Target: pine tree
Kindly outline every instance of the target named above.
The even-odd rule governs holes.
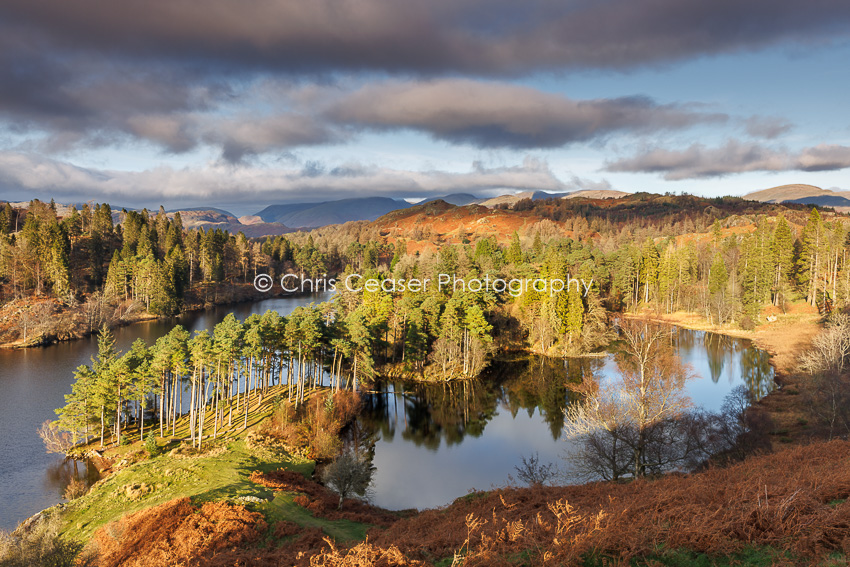
[[[103,448],[105,428],[111,423],[111,408],[116,404],[116,396],[114,367],[117,356],[114,337],[108,326],[104,325],[99,332],[98,343],[98,353],[96,357],[92,357],[92,369],[94,376],[94,381],[92,391],[92,396],[95,407],[97,407],[100,414],[100,444]]]
[[[711,295],[715,295],[724,293],[728,280],[728,272],[723,257],[720,253],[716,253],[712,262],[708,285],[708,290]]]
[[[789,224],[781,213],[778,218],[771,243],[772,261],[774,266],[773,285],[773,305],[780,305],[793,272],[794,238]]]
[[[570,342],[572,342],[580,337],[582,329],[584,310],[584,305],[582,299],[581,293],[576,286],[571,286],[568,294],[568,314],[566,324],[566,330],[570,338]]]
[[[816,304],[818,280],[821,268],[821,253],[824,241],[822,220],[817,208],[813,208],[801,237],[801,250],[797,265],[798,271],[798,281],[806,291],[807,301],[812,305]]]
[[[396,243],[395,250],[393,258],[391,262],[390,269],[394,270],[396,266],[401,259],[407,252],[406,243],[403,239],[399,239]]]
[[[650,302],[650,293],[657,285],[659,276],[660,258],[657,247],[651,239],[647,239],[642,249],[640,277],[643,284],[644,292],[644,303]]]
[[[11,203],[6,202],[4,206],[2,211],[0,211],[0,235],[9,234],[13,230],[12,223],[14,212],[10,204]]]
[[[65,405],[61,408],[56,410],[60,429],[70,432],[72,436],[72,442],[76,445],[79,441],[88,439],[90,428],[96,421],[98,408],[94,407],[94,398],[93,393],[95,386],[96,376],[89,365],[80,365],[75,371],[71,394],[65,395]]]
[[[509,263],[516,265],[523,261],[523,255],[518,233],[515,231],[512,237],[511,243],[505,255],[505,260]]]
[[[532,249],[535,261],[541,261],[543,254],[543,243],[539,231],[535,233],[535,238],[533,242]]]

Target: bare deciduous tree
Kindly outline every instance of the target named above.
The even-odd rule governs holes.
[[[558,473],[556,466],[552,463],[542,464],[539,459],[539,454],[535,452],[527,458],[524,456],[521,457],[521,464],[514,467],[517,472],[517,479],[529,486],[534,487],[544,486],[555,478]],[[512,482],[514,480],[509,474],[509,478]]]
[[[811,348],[800,357],[800,368],[809,374],[804,394],[810,413],[829,427],[830,438],[839,430],[850,433],[850,378],[845,373],[850,355],[850,317],[843,314],[832,315],[824,330],[813,339]]]
[[[56,422],[45,420],[37,431],[39,436],[42,440],[48,453],[65,453],[74,446],[72,433],[60,430]]]
[[[842,373],[845,369],[847,362],[850,357],[850,316],[838,314],[831,317],[825,329],[813,339],[811,348],[801,356],[800,365],[801,369],[812,374],[819,373]]]
[[[348,452],[342,454],[326,467],[322,475],[322,481],[340,495],[338,509],[342,508],[344,499],[353,495],[365,497],[372,478],[373,468],[364,455]]]
[[[590,377],[574,389],[584,401],[572,405],[567,409],[566,436],[584,442],[577,457],[587,467],[594,468],[606,478],[616,479],[626,473],[624,463],[626,454],[630,456],[631,471],[634,476],[644,476],[648,467],[655,468],[665,463],[657,462],[662,456],[657,447],[650,451],[650,447],[661,437],[674,435],[663,425],[682,416],[691,405],[690,398],[685,394],[684,386],[692,376],[689,366],[683,364],[673,350],[670,330],[644,320],[624,321],[620,326],[623,344],[617,358],[619,378],[598,383]]]

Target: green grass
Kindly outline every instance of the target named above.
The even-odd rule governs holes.
[[[250,474],[255,471],[268,472],[282,468],[310,476],[316,464],[312,461],[304,462],[285,456],[256,456],[247,446],[243,437],[273,412],[276,391],[272,391],[260,405],[253,397],[248,428],[244,428],[244,413],[234,411],[233,427],[219,427],[219,441],[205,441],[205,448],[221,447],[208,454],[186,458],[169,457],[167,453],[180,445],[179,439],[188,435],[188,419],[184,417],[177,423],[175,436],[158,439],[160,454],[123,468],[94,486],[88,494],[68,504],[64,517],[63,533],[68,537],[80,541],[88,541],[98,528],[127,514],[182,497],[190,497],[194,505],[209,501],[232,500],[250,495],[266,502],[248,506],[265,514],[270,527],[278,520],[287,520],[305,527],[320,527],[327,535],[340,540],[363,539],[370,525],[341,520],[332,521],[314,517],[311,512],[293,503],[294,494],[280,493],[249,481]],[[119,460],[142,447],[135,430],[132,444],[113,447],[106,454]],[[128,497],[127,487],[142,485],[151,487],[150,491],[140,496]],[[212,422],[205,424],[205,433],[212,433]],[[285,386],[280,389],[285,400]],[[159,432],[158,424],[154,431]]]
[[[474,502],[481,499],[485,498],[491,493],[488,491],[479,490],[475,490],[465,495],[459,497],[454,500],[453,503],[466,502]]]
[[[232,414],[226,407],[223,422],[218,424],[217,437],[229,439],[242,438],[273,414],[277,401],[285,402],[288,398],[288,388],[284,385],[271,386],[261,402],[258,392],[250,392],[248,419],[246,429],[244,405],[240,403],[238,409],[234,398]],[[177,420],[173,428],[167,426],[164,431],[165,437],[159,437],[160,429],[158,420],[145,420],[145,438],[152,432],[157,436],[160,446],[191,437],[188,416],[184,416]],[[109,447],[107,455],[122,455],[140,447],[138,427],[134,425],[131,429],[122,432],[122,444],[128,438],[131,444],[114,445],[115,439],[110,437],[108,433],[105,441]],[[205,438],[213,434],[215,426],[215,414],[208,406],[203,428]],[[306,391],[305,403],[315,395],[325,395],[328,390],[326,387]],[[89,449],[99,447],[99,440],[77,449],[82,453]],[[230,416],[230,425],[228,425],[228,416]]]
[[[281,492],[276,494],[272,501],[267,503],[258,505],[256,509],[264,513],[269,524],[282,520],[290,521],[304,527],[314,527],[322,529],[324,533],[339,541],[365,540],[367,530],[373,526],[346,520],[329,520],[315,517],[310,511],[294,503],[295,493],[287,492]]]
[[[242,439],[228,443],[224,452],[216,456],[204,456],[182,459],[177,459],[162,455],[139,462],[115,473],[97,485],[87,494],[69,504],[64,518],[66,535],[77,540],[88,540],[96,529],[128,513],[154,506],[179,497],[190,497],[194,504],[209,501],[230,500],[240,496],[253,496],[267,500],[273,499],[273,491],[248,480],[251,472],[257,470],[268,472],[282,467],[310,475],[314,466],[312,462],[297,464],[285,460],[269,461],[259,459],[251,454]],[[137,498],[131,499],[126,493],[126,487],[143,484],[153,487],[151,491]]]

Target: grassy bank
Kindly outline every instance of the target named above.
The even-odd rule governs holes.
[[[189,497],[194,504],[219,501],[251,503],[272,518],[285,519],[306,527],[321,527],[329,536],[346,538],[364,532],[362,527],[336,524],[315,519],[289,499],[276,496],[273,491],[251,481],[249,477],[256,471],[263,473],[281,469],[297,472],[309,477],[315,466],[314,461],[292,456],[279,449],[264,447],[251,442],[249,435],[287,399],[287,386],[274,386],[260,403],[257,394],[252,394],[249,405],[248,428],[244,427],[244,409],[237,412],[235,406],[231,426],[226,419],[219,426],[217,439],[205,438],[203,452],[192,449],[185,440],[189,435],[188,415],[180,418],[173,429],[167,429],[166,438],[158,438],[159,456],[147,457],[136,428],[125,433],[130,442],[124,445],[108,447],[103,453],[108,476],[94,485],[86,495],[68,503],[64,517],[64,533],[69,537],[80,540],[89,540],[97,529],[129,513],[161,504],[177,498]],[[306,402],[316,396],[326,396],[329,390],[321,388],[307,392]],[[213,416],[208,416],[204,426],[205,434],[213,431]],[[145,431],[159,433],[159,426],[151,424]],[[89,447],[95,448],[99,445],[94,441]]]
[[[441,509],[428,510],[381,527],[343,519],[330,519],[301,505],[308,499],[300,490],[275,482],[281,473],[266,476],[271,495],[261,487],[244,488],[266,501],[244,508],[201,508],[175,501],[135,514],[130,521],[100,532],[101,541],[123,551],[122,560],[107,565],[154,565],[159,557],[191,557],[194,563],[208,565],[293,565],[317,567],[343,565],[504,567],[550,565],[578,566],[741,565],[846,565],[850,539],[846,527],[850,521],[850,441],[835,441],[790,448],[724,468],[687,475],[671,475],[625,483],[597,483],[563,487],[507,488],[470,494]],[[220,526],[240,535],[211,555],[201,541],[217,518]],[[155,526],[174,526],[175,537],[165,537]],[[146,541],[143,529],[158,533],[157,541]],[[192,498],[199,503],[210,494],[205,491]],[[242,490],[238,481],[226,490]],[[193,544],[197,555],[186,555]],[[234,454],[243,451],[237,443]]]

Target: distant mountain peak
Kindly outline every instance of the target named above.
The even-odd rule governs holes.
[[[787,184],[746,194],[743,198],[762,202],[777,203],[791,203],[832,207],[841,212],[850,212],[850,191],[836,191],[823,189],[812,185],[804,184]]]

